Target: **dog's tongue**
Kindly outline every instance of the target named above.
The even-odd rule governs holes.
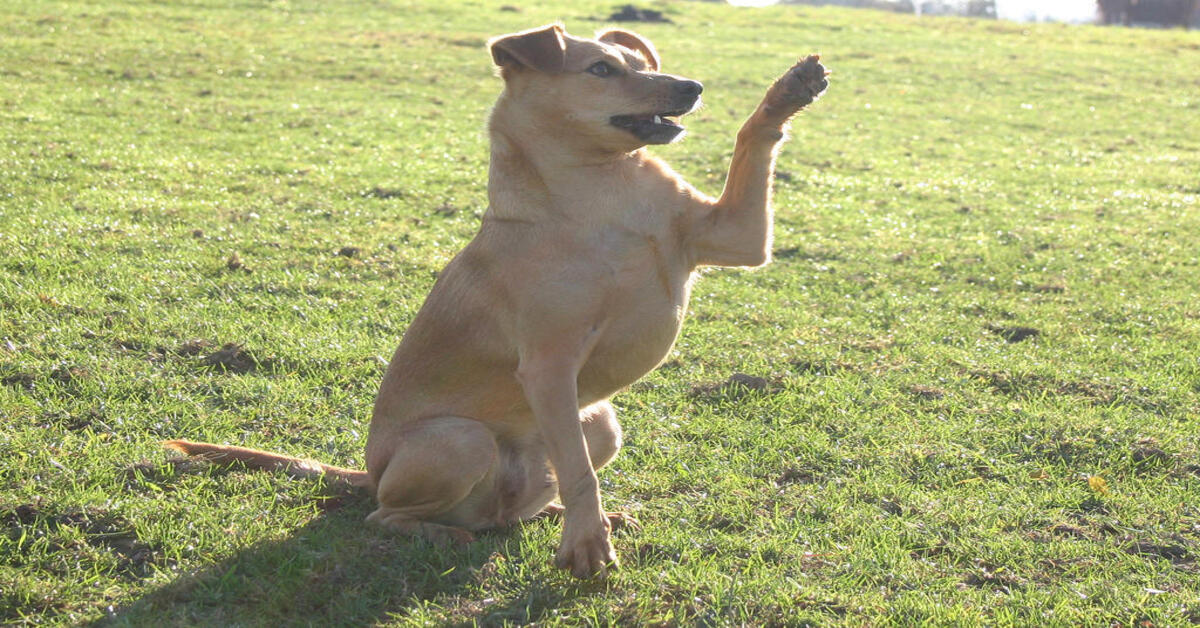
[[[661,116],[657,114],[635,114],[630,116],[631,119],[638,122],[650,122],[656,124],[662,124],[663,120]]]
[[[672,118],[662,116],[661,114],[649,114],[647,115],[639,116],[636,118],[640,121],[651,123],[655,125],[678,126],[678,123]]]

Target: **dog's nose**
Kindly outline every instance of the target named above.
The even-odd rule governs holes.
[[[688,97],[695,97],[700,95],[703,90],[703,85],[699,82],[692,80],[682,80],[675,84],[674,89],[678,95]]]

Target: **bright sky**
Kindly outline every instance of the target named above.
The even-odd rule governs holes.
[[[1040,20],[1051,19],[1059,21],[1091,21],[1096,15],[1096,0],[996,0],[999,18],[1019,21],[1033,15]],[[764,6],[776,4],[779,0],[727,0],[731,4],[741,6]]]
[[[996,0],[999,17],[1003,19],[1021,20],[1030,15],[1036,15],[1041,19],[1050,18],[1062,21],[1084,21],[1092,19],[1096,14],[1096,0]]]

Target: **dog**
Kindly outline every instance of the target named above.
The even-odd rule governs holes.
[[[490,115],[489,205],[477,235],[442,272],[388,365],[376,400],[366,448],[366,472],[256,450],[176,440],[164,444],[186,454],[305,475],[322,475],[367,488],[379,505],[367,520],[439,543],[471,542],[474,532],[550,514],[562,517],[563,532],[554,563],[579,578],[599,575],[618,564],[609,535],[614,524],[634,523],[627,515],[603,511],[596,472],[614,458],[623,435],[609,398],[659,365],[676,342],[698,267],[708,266],[758,267],[769,262],[772,237],[771,190],[775,157],[790,118],[826,90],[828,73],[815,54],[801,60],[776,81],[738,133],[724,191],[718,199],[703,195],[643,148],[678,140],[685,131],[677,120],[700,105],[702,83],[662,72],[659,54],[649,40],[626,30],[606,30],[593,39],[574,37],[557,24],[493,38],[488,46],[505,86]]]

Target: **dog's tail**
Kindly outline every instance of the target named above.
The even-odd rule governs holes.
[[[312,460],[247,448],[181,440],[169,440],[162,443],[166,447],[182,453],[218,464],[239,463],[249,468],[276,471],[283,471],[295,478],[323,477],[357,487],[370,488],[370,479],[367,472],[328,465]]]

